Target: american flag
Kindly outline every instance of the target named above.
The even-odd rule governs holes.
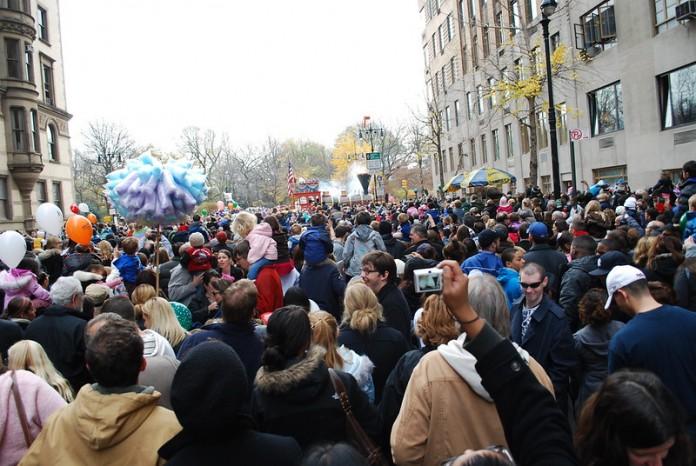
[[[295,190],[296,179],[294,173],[291,162],[289,160],[288,165],[288,173],[287,177],[288,193],[288,197],[291,197]]]

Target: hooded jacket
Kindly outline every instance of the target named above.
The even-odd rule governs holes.
[[[63,263],[62,276],[71,276],[76,270],[86,270],[91,264],[101,264],[101,260],[96,255],[89,253],[73,253],[63,258]]]
[[[598,256],[594,255],[590,255],[573,260],[570,264],[568,270],[564,273],[561,281],[559,301],[560,306],[564,308],[571,330],[577,330],[580,326],[580,322],[578,310],[578,304],[580,300],[587,291],[594,286],[601,286],[598,280],[588,273],[598,268],[597,267]]]
[[[378,232],[374,230],[368,225],[357,225],[354,232],[349,235],[344,246],[343,257],[343,264],[347,274],[351,276],[356,276],[360,275],[362,264],[362,259],[365,254],[376,250],[387,251],[382,239]]]
[[[3,309],[7,308],[8,303],[14,298],[20,296],[29,298],[33,301],[35,307],[45,307],[52,303],[49,292],[39,285],[36,277],[30,270],[18,269],[13,269],[0,271],[0,287],[4,292],[4,305]]]
[[[497,277],[499,272],[503,267],[500,257],[490,251],[480,251],[480,252],[464,261],[461,266],[462,271],[467,274],[474,270],[479,270]]]
[[[249,243],[249,251],[247,259],[251,265],[262,258],[269,260],[278,260],[278,253],[276,243],[272,238],[273,234],[272,228],[269,224],[262,222],[255,226],[253,230],[247,235],[246,239]]]
[[[348,440],[344,413],[335,391],[323,358],[326,351],[322,348],[313,346],[304,359],[289,361],[285,369],[270,372],[263,365],[257,373],[252,400],[252,414],[260,430],[264,432],[293,437],[304,450],[316,443],[344,441]],[[352,376],[342,371],[336,371],[345,386],[354,415],[367,434],[375,440],[380,431],[379,417]]]
[[[49,276],[49,284],[52,284],[61,276],[63,268],[63,257],[60,249],[50,249],[40,252],[38,257],[42,268]]]
[[[599,389],[608,374],[608,361],[609,343],[613,335],[617,333],[625,324],[617,321],[612,321],[606,324],[599,326],[588,325],[574,334],[575,349],[579,360],[577,368],[577,373],[580,385],[579,392],[575,404],[577,410],[581,409],[588,397]]]
[[[299,244],[304,256],[305,262],[309,265],[315,265],[320,263],[326,259],[329,254],[333,252],[333,244],[327,231],[324,225],[319,226],[311,226],[301,235]]]
[[[182,429],[173,412],[157,405],[160,394],[147,389],[138,393],[102,394],[92,386],[85,386],[80,390],[75,401],[54,415],[44,427],[21,462],[21,466],[50,464],[57,465],[92,464],[152,465],[163,464],[157,453],[159,447]]]
[[[491,445],[507,445],[503,427],[491,397],[481,383],[481,378],[475,368],[476,358],[462,347],[466,337],[464,333],[457,339],[423,356],[413,372],[405,394],[401,409],[391,432],[391,446],[395,463],[400,465],[413,465],[436,466],[444,459],[461,454],[468,449],[479,450]],[[552,392],[551,381],[538,363],[518,347],[518,351],[540,383]]]
[[[343,360],[343,365],[341,369],[353,376],[361,389],[368,397],[370,403],[374,404],[375,392],[374,383],[372,377],[372,372],[375,366],[368,356],[358,354],[352,350],[342,345],[336,350]]]
[[[511,268],[504,267],[499,270],[497,279],[505,292],[508,302],[509,309],[522,297],[522,291],[520,283],[520,277],[519,272]]]

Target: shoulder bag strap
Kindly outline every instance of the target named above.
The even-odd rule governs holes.
[[[370,464],[375,465],[384,464],[381,452],[366,433],[353,414],[352,407],[344,384],[334,369],[329,368],[329,374],[333,385],[338,396],[343,410],[346,416],[347,421],[354,434],[354,439],[364,451]]]
[[[30,447],[33,441],[30,431],[29,425],[26,414],[18,387],[15,371],[12,369],[11,374],[12,383],[11,381],[11,387],[16,406],[17,411],[19,415],[20,422],[27,447],[28,449]]]

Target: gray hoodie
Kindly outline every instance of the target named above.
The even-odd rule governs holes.
[[[349,235],[344,246],[343,255],[343,263],[347,274],[351,276],[356,276],[360,275],[363,255],[376,250],[387,251],[380,234],[374,230],[368,225],[358,225],[353,233]]]

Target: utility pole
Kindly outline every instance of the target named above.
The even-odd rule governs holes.
[[[370,120],[370,116],[364,116],[362,124],[358,131],[358,136],[360,140],[369,141],[372,153],[374,153],[374,136],[384,137],[384,129],[379,127],[373,126]],[[377,188],[377,174],[373,174],[374,199],[376,203],[378,197]],[[384,183],[384,162],[382,158],[381,162],[382,166],[382,179]],[[385,204],[387,201],[387,194],[385,188]]]

